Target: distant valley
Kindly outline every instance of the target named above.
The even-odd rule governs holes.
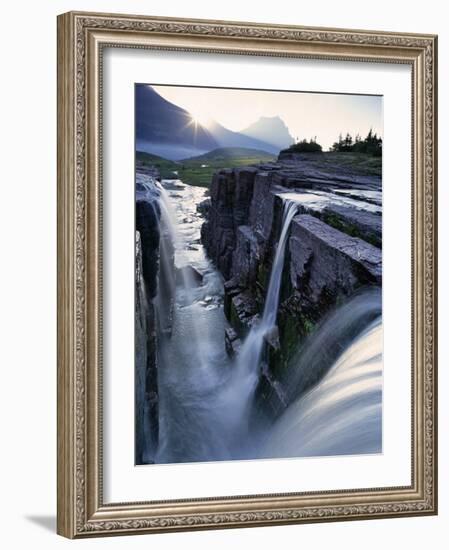
[[[153,154],[142,151],[136,151],[136,161],[137,167],[154,166],[159,170],[162,179],[171,179],[178,178],[189,185],[209,187],[214,172],[219,169],[231,166],[244,166],[266,162],[274,161],[276,156],[269,152],[255,149],[236,147],[224,147],[222,148],[217,148],[201,155],[180,160],[172,160]]]

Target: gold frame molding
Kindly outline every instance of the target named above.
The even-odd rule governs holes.
[[[428,35],[200,20],[73,12],[58,16],[58,459],[57,532],[69,538],[110,535],[266,525],[437,514],[437,263],[437,172],[437,36]],[[412,70],[412,270],[413,289],[412,304],[412,447],[411,452],[412,484],[404,487],[280,494],[133,503],[104,504],[102,493],[102,254],[101,64],[103,47],[124,47],[286,57],[409,64]]]

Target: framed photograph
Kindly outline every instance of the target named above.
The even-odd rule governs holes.
[[[436,273],[437,37],[430,35],[70,12],[58,17],[58,533],[69,538],[437,514]]]

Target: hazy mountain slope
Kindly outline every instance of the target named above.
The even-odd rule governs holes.
[[[198,123],[193,123],[191,115],[185,110],[162,98],[151,86],[138,84],[135,88],[135,103],[136,143],[138,149],[170,159],[176,159],[201,153],[216,148],[219,144],[208,130]]]
[[[267,142],[279,149],[283,149],[289,146],[294,142],[294,138],[290,134],[288,129],[283,120],[277,116],[272,117],[262,117],[245,129],[241,130],[240,134],[252,137],[252,138]]]
[[[278,154],[281,149],[277,146],[262,140],[245,135],[239,132],[235,132],[228,129],[216,122],[214,122],[207,126],[209,130],[219,145],[219,147],[239,147],[262,150],[263,151],[267,151],[271,153]]]
[[[174,160],[195,156],[220,147],[242,147],[261,150],[276,154],[282,148],[260,139],[229,130],[214,120],[206,127],[199,123],[194,123],[192,117],[188,111],[166,100],[153,89],[150,85],[138,84],[135,89],[135,105],[136,143],[137,149],[169,159]]]

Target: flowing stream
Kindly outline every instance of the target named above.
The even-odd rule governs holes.
[[[160,186],[162,230],[168,232],[173,248],[161,248],[161,276],[168,276],[167,291],[156,300],[159,321],[159,446],[155,459],[155,463],[196,462],[219,460],[335,454],[343,452],[380,452],[380,426],[382,366],[380,356],[381,348],[381,324],[379,314],[375,312],[367,319],[365,308],[361,306],[365,321],[355,338],[351,330],[345,342],[346,347],[322,372],[322,379],[306,393],[289,396],[290,405],[275,425],[265,430],[251,431],[249,421],[254,393],[259,377],[261,355],[265,338],[275,327],[284,257],[291,222],[298,210],[295,201],[285,198],[281,233],[274,258],[263,315],[247,336],[237,357],[232,361],[225,351],[224,334],[227,323],[223,310],[223,280],[207,257],[200,240],[200,229],[204,219],[195,207],[203,199],[204,189],[186,185],[179,180],[163,180]],[[291,371],[307,371],[303,364],[310,361],[310,354],[296,359]],[[167,273],[174,254],[175,275]],[[332,332],[328,321],[317,332]],[[364,417],[370,427],[364,434]]]

